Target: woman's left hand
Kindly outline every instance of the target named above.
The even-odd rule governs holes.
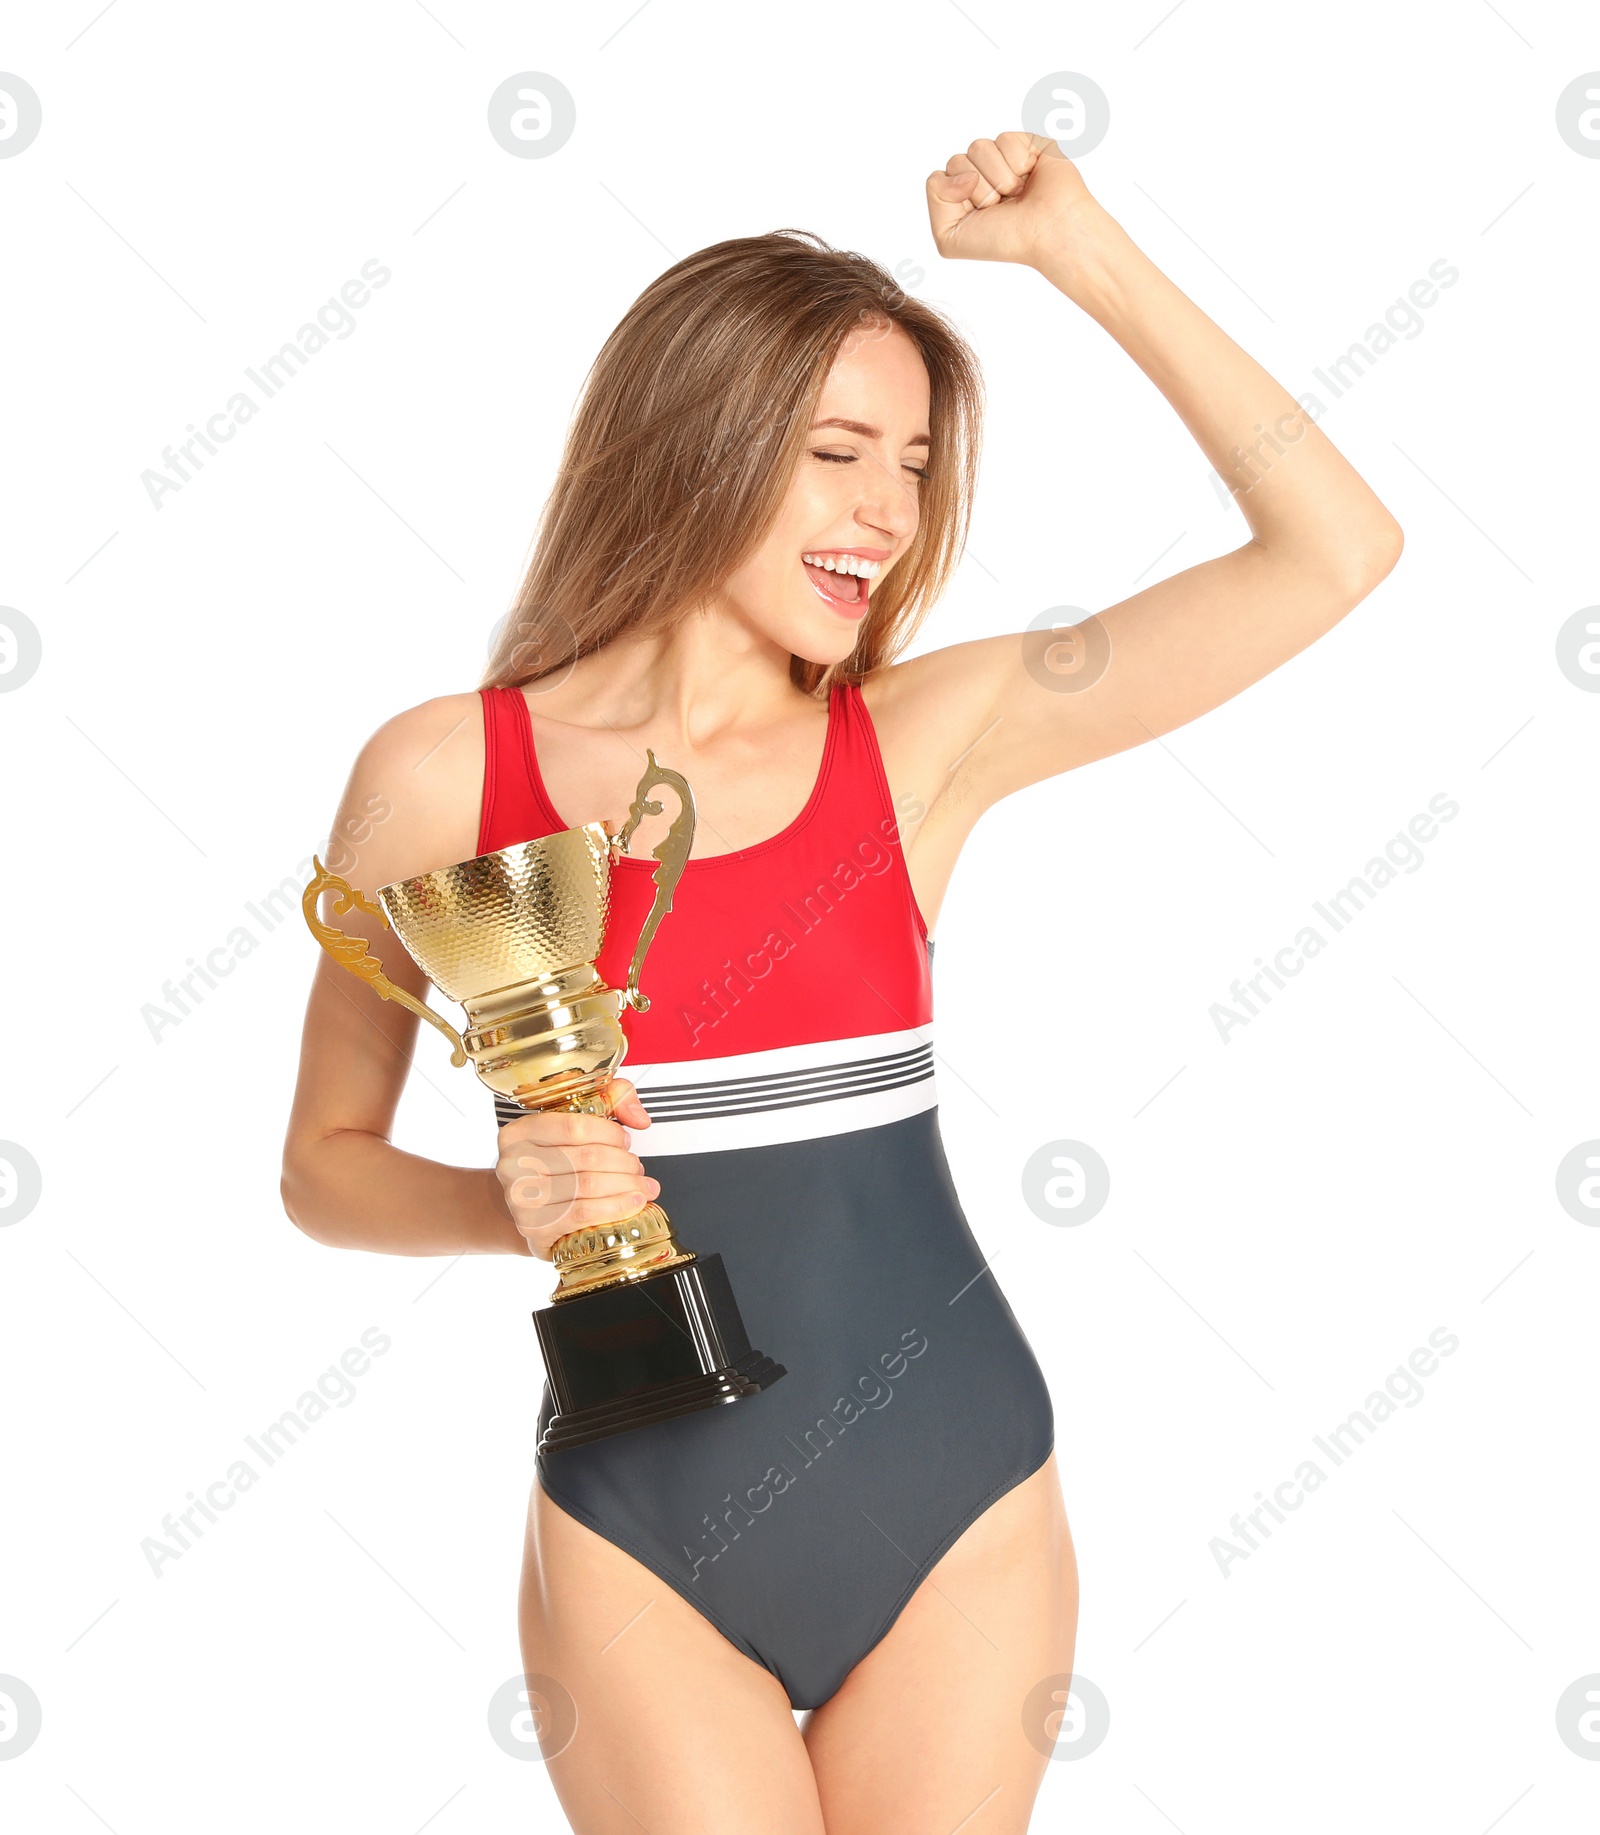
[[[1003,261],[1037,266],[1042,255],[1061,251],[1071,236],[1074,220],[1095,203],[1074,163],[1063,155],[1053,138],[1010,130],[993,139],[976,139],[964,154],[953,155],[943,171],[929,174],[926,191],[932,234],[939,253],[947,258]]]

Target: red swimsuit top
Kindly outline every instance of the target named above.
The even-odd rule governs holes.
[[[624,1008],[622,1022],[629,1043],[624,1076],[639,1068],[907,1033],[931,1024],[930,942],[910,882],[874,728],[859,687],[839,684],[831,690],[825,746],[816,782],[802,811],[783,831],[746,849],[689,861],[642,965],[641,988],[652,1004],[644,1014]],[[482,690],[486,751],[479,852],[485,853],[572,827],[552,806],[540,772],[526,697],[516,687]],[[628,856],[613,862],[609,922],[596,969],[609,986],[621,988],[654,896],[654,859]]]

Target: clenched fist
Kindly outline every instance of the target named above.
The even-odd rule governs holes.
[[[1073,232],[1074,219],[1094,203],[1078,170],[1050,137],[1010,130],[993,139],[974,140],[965,154],[953,154],[943,171],[928,175],[926,191],[932,235],[940,254],[948,258],[1002,261],[1038,266],[1041,256],[1061,252]]]

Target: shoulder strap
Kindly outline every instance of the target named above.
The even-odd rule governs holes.
[[[850,801],[858,809],[867,808],[876,816],[888,818],[895,845],[899,844],[898,829],[890,791],[872,718],[859,684],[849,683],[840,686],[840,711],[844,717],[845,741],[839,763],[841,776],[847,782]]]
[[[525,699],[518,687],[480,689],[484,720],[485,762],[478,850],[480,855],[552,832],[559,824],[551,821],[543,802],[532,749],[531,728]]]
[[[849,788],[840,790],[841,805],[847,797],[852,820],[857,826],[857,833],[867,833],[866,820],[893,857],[895,875],[901,886],[911,923],[920,941],[928,942],[927,929],[912,888],[896,811],[873,721],[859,684],[846,684],[843,689],[840,710],[846,714],[846,742],[838,762],[838,775]]]

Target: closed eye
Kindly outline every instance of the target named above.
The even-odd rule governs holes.
[[[832,462],[847,463],[857,462],[857,454],[837,454],[814,450],[812,456]],[[920,468],[909,464],[903,467],[921,480],[927,480],[930,474],[926,468]]]

